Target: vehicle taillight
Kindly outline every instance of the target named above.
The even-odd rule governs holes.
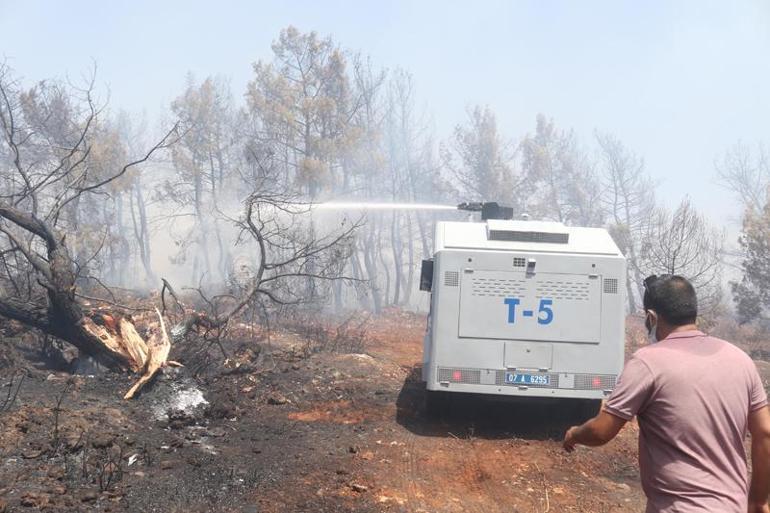
[[[462,372],[458,370],[455,370],[452,375],[453,381],[461,381],[462,379]]]
[[[602,384],[602,381],[600,377],[594,377],[592,382],[593,388],[601,388]]]

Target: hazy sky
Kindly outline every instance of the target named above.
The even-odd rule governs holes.
[[[241,96],[255,60],[270,58],[270,42],[288,25],[332,36],[341,46],[368,54],[382,67],[401,67],[414,74],[420,104],[431,114],[438,136],[446,137],[472,104],[487,104],[497,113],[502,130],[513,139],[533,130],[538,111],[554,118],[560,127],[574,128],[586,143],[595,129],[614,133],[645,159],[650,174],[660,182],[659,195],[670,205],[687,195],[714,220],[736,219],[739,213],[731,197],[715,184],[713,160],[736,141],[770,143],[770,1],[675,2],[567,1],[421,1],[403,2],[330,1],[220,2],[170,1],[59,1],[0,0],[0,54],[26,80],[81,75],[96,60],[101,84],[109,87],[112,108],[147,114],[152,122],[184,87],[186,73],[191,70],[199,79],[214,73],[230,77],[234,93]]]

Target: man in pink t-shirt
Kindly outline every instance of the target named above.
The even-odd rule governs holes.
[[[613,439],[627,421],[636,416],[639,424],[639,462],[642,485],[647,498],[647,513],[671,512],[770,513],[767,502],[770,491],[770,415],[765,391],[753,362],[743,351],[725,341],[705,335],[696,328],[697,304],[695,291],[687,280],[679,276],[665,275],[646,279],[644,299],[645,323],[653,343],[637,351],[627,363],[613,392],[597,416],[580,426],[570,428],[565,435],[564,448],[571,453],[578,444],[590,446],[602,445]],[[747,432],[751,432],[752,478],[749,487],[744,442]]]

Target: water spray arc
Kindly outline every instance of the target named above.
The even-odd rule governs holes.
[[[462,211],[479,212],[481,213],[482,220],[493,219],[513,219],[513,208],[501,206],[495,202],[464,202],[457,205],[451,205],[416,203],[359,202],[339,202],[333,201],[321,203],[311,205],[310,210],[421,210],[444,211],[458,210]]]
[[[339,202],[333,201],[328,202],[313,204],[310,210],[456,210],[458,206],[435,204],[411,203],[362,202]]]

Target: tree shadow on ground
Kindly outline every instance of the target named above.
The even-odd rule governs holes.
[[[408,374],[398,395],[396,422],[411,432],[420,436],[494,439],[519,438],[530,440],[561,440],[569,427],[583,422],[597,413],[599,406],[598,402],[557,399],[523,399],[506,396],[494,396],[460,393],[446,393],[438,408],[427,408],[427,392],[420,378],[421,366],[415,366]]]

